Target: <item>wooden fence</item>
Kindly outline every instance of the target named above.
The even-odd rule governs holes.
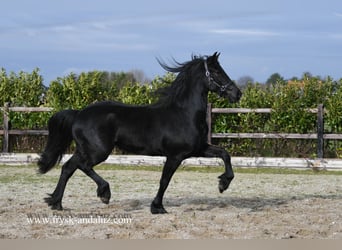
[[[3,135],[3,148],[2,152],[4,153],[8,153],[9,151],[9,136],[12,135],[48,135],[48,131],[46,130],[24,130],[10,129],[9,126],[10,121],[9,120],[9,112],[48,112],[53,110],[52,108],[46,107],[10,107],[8,103],[5,103],[4,107],[1,110],[3,114],[3,130],[0,130],[0,135]]]
[[[324,134],[324,113],[325,113],[323,104],[319,104],[317,108],[307,109],[306,112],[315,113],[317,114],[317,128],[316,133],[301,134],[295,133],[212,133],[212,123],[211,119],[213,113],[221,114],[248,113],[271,113],[273,109],[269,108],[259,108],[255,109],[245,108],[213,108],[209,103],[207,113],[209,130],[208,137],[209,143],[214,138],[240,138],[263,139],[313,139],[317,140],[317,158],[323,159],[324,155],[324,140],[329,139],[342,140],[342,134]]]
[[[275,139],[312,139],[317,140],[317,154],[318,158],[323,158],[324,156],[323,146],[326,139],[342,140],[342,134],[324,134],[324,108],[322,104],[318,105],[318,107],[313,109],[308,109],[305,111],[312,113],[317,113],[317,132],[308,134],[280,133],[212,133],[211,124],[212,126],[212,114],[216,113],[221,114],[244,113],[271,113],[273,109],[267,108],[250,109],[246,108],[214,108],[209,104],[207,113],[209,130],[208,137],[209,143],[214,138],[241,138],[268,139],[266,138]],[[11,107],[6,103],[1,110],[3,113],[3,130],[0,130],[0,135],[3,135],[3,152],[8,154],[9,146],[8,148],[10,135],[48,135],[48,130],[15,130],[9,129],[9,112],[49,112],[53,110],[52,108],[44,107]]]

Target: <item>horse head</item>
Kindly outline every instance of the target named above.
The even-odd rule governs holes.
[[[210,91],[218,93],[222,97],[226,98],[232,103],[238,102],[240,99],[242,94],[240,90],[236,85],[229,77],[220,65],[218,61],[218,58],[220,54],[216,52],[211,56],[204,58],[204,62],[205,74],[208,80],[208,87]]]

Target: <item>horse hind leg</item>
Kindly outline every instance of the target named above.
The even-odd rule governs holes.
[[[97,191],[97,195],[103,203],[108,204],[111,197],[111,193],[109,183],[106,181],[94,171],[93,167],[102,162],[106,160],[114,147],[112,144],[111,136],[109,136],[102,138],[97,134],[88,134],[83,131],[75,131],[75,140],[78,148],[77,149],[81,158],[82,158],[81,163],[78,168],[95,182],[98,186]]]
[[[92,167],[93,166],[86,166],[81,168],[80,168],[83,172],[93,180],[97,185],[98,186],[97,191],[97,195],[101,200],[104,203],[108,205],[111,197],[111,193],[109,183],[96,173]]]
[[[62,200],[64,193],[66,185],[69,179],[78,168],[97,183],[98,187],[97,191],[97,195],[103,203],[108,204],[111,197],[111,194],[109,184],[92,169],[93,166],[102,161],[103,160],[99,160],[96,164],[87,164],[85,160],[81,156],[77,151],[62,167],[61,174],[57,185],[53,193],[49,195],[50,196],[45,198],[45,202],[54,210],[63,210],[62,204]]]
[[[81,164],[78,168],[94,181],[97,185],[98,186],[97,191],[97,195],[101,200],[103,203],[108,204],[110,200],[111,196],[110,186],[109,183],[96,173],[93,167],[107,159],[111,151],[111,150],[104,151],[96,150],[95,151],[95,147],[92,154],[88,153],[84,154],[82,154],[84,158],[83,164]]]
[[[62,200],[64,193],[66,185],[69,179],[73,174],[76,170],[79,162],[77,155],[73,155],[62,167],[61,174],[59,180],[55,189],[54,192],[44,199],[47,204],[54,210],[63,210],[62,204]]]

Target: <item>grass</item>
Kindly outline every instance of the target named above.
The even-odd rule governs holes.
[[[234,168],[234,173],[247,174],[286,174],[309,175],[342,175],[342,170],[325,170],[315,171],[311,169],[303,169],[277,168],[243,168]],[[96,170],[122,170],[145,171],[155,171],[162,172],[162,166],[133,166],[106,164],[102,164],[95,167]],[[191,172],[210,173],[221,173],[224,171],[224,167],[204,166],[180,166],[177,171]],[[5,168],[12,168],[35,169],[38,167],[32,164],[30,165],[15,165],[11,166],[5,165],[0,165],[0,169]],[[39,178],[35,170],[34,175],[35,177],[32,176],[32,178]],[[60,166],[57,167],[60,168]]]
[[[17,183],[26,184],[37,183],[45,181],[52,182],[57,182],[58,180],[58,176],[44,176],[44,178],[35,172],[30,173],[24,172],[25,173],[20,173],[19,171],[14,173],[9,171],[10,172],[2,173],[0,175],[0,184]],[[0,166],[0,170],[2,170],[4,166]],[[7,165],[7,169],[12,167],[12,166],[8,167]],[[17,167],[18,166],[13,166],[15,167]]]

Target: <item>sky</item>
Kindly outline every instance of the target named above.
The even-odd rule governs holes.
[[[158,64],[156,57],[171,63],[173,58],[179,62],[189,61],[192,55],[210,55],[217,51],[221,53],[219,61],[226,72],[233,80],[247,75],[259,82],[265,82],[272,73],[278,73],[286,79],[296,76],[300,78],[305,71],[323,77],[330,76],[337,80],[342,79],[342,0],[249,0],[192,0],[188,1],[182,0],[165,1],[149,0],[138,1],[128,0],[121,1],[105,0],[2,0],[0,20],[0,66],[8,72],[24,71],[29,72],[38,67],[46,85],[58,77],[62,77],[72,72],[77,73],[95,70],[102,70],[115,72],[141,70],[151,79],[166,72]]]

